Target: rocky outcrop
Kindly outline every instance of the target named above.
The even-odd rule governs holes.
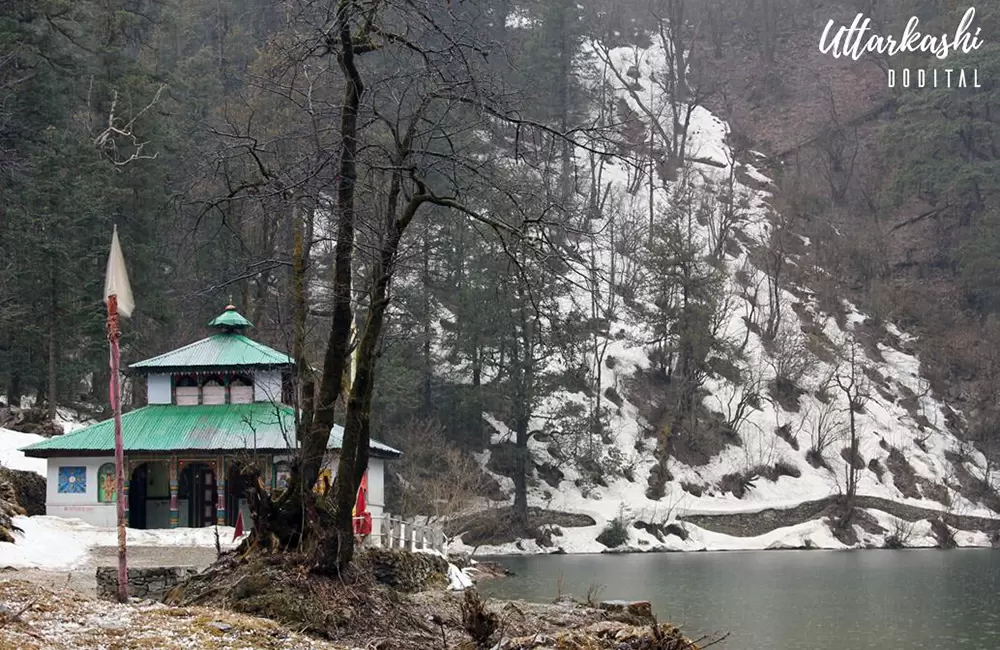
[[[163,599],[167,592],[197,573],[195,567],[149,567],[128,569],[128,583],[130,596],[141,599],[147,599],[159,601]],[[98,598],[115,599],[117,595],[118,584],[117,573],[117,567],[104,566],[96,569],[96,577]]]
[[[46,487],[46,479],[33,471],[18,470],[0,467],[0,479],[9,483],[13,490],[15,502],[30,516],[45,515]]]
[[[63,426],[49,419],[46,410],[34,408],[22,409],[15,407],[0,406],[0,427],[24,433],[30,433],[50,437],[64,433]]]
[[[0,475],[0,542],[4,542],[15,543],[13,532],[21,532],[12,522],[12,517],[24,514],[24,510],[18,505],[15,490],[10,481]]]

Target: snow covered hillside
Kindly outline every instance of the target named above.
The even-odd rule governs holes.
[[[775,254],[786,269],[797,266],[796,250],[823,244],[802,238],[777,248],[768,178],[755,167],[759,155],[731,149],[727,125],[701,106],[695,106],[687,126],[685,164],[673,174],[661,168],[652,179],[620,160],[600,160],[600,178],[621,214],[638,215],[635,221],[666,219],[687,191],[693,196],[730,195],[729,203],[701,201],[686,234],[708,260],[714,253],[725,278],[712,333],[732,354],[702,381],[698,399],[730,432],[703,446],[707,459],[692,453],[672,453],[664,469],[657,460],[656,445],[665,438],[670,449],[689,449],[685,430],[669,431],[651,415],[656,393],[651,325],[618,303],[599,342],[606,352],[591,361],[602,367],[608,437],[602,449],[601,467],[614,467],[598,479],[551,443],[568,403],[585,410],[593,405],[593,392],[562,390],[549,394],[535,413],[529,446],[535,469],[529,480],[529,507],[591,516],[596,523],[586,527],[552,527],[551,543],[526,538],[515,543],[476,546],[478,553],[599,552],[609,549],[596,538],[612,521],[620,520],[628,534],[622,548],[633,550],[682,550],[905,545],[937,546],[941,539],[929,522],[937,512],[949,523],[939,523],[958,545],[991,545],[985,532],[956,530],[955,522],[994,518],[997,501],[986,457],[961,438],[963,416],[935,397],[921,377],[921,361],[911,352],[911,337],[891,323],[879,323],[846,301],[825,300],[788,273],[777,280]],[[596,42],[585,46],[578,59],[596,84],[612,94],[608,104],[650,133],[673,137],[676,109],[663,91],[667,56],[662,42],[648,47],[606,47]],[[713,533],[710,515],[781,511],[848,492],[849,462],[857,466],[856,493],[864,499],[851,541],[833,536],[831,513],[775,516],[776,525],[762,534],[736,534],[729,522]],[[581,256],[612,284],[638,263],[630,252],[597,236],[582,247]],[[858,441],[856,458],[851,459],[846,384],[853,380],[859,396],[853,410]],[[581,287],[564,306],[564,312],[591,313],[595,295]],[[495,447],[514,439],[511,428],[487,412]],[[662,497],[650,498],[650,472],[666,475]],[[491,473],[509,495],[514,492],[511,477]],[[576,151],[577,167],[588,165],[588,151]],[[634,299],[651,304],[657,297],[640,293]],[[453,548],[468,551],[474,547],[457,539]],[[488,468],[492,451],[486,450],[479,459]],[[609,223],[596,223],[594,232],[607,232]],[[725,356],[711,351],[708,360]]]

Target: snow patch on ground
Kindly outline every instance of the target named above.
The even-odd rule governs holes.
[[[14,532],[15,543],[0,543],[0,567],[35,568],[54,570],[71,569],[87,561],[91,547],[117,546],[117,533],[115,529],[95,527],[81,520],[47,516],[13,517],[13,524],[24,532]],[[149,530],[126,529],[128,546],[189,547],[215,547],[216,527],[200,528],[153,529]],[[240,540],[233,541],[235,529],[227,526],[217,527],[221,548],[226,549],[234,548]]]

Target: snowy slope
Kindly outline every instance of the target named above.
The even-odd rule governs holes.
[[[23,433],[0,428],[0,466],[6,467],[10,469],[32,471],[44,476],[46,475],[46,460],[39,458],[28,458],[18,449],[45,439],[41,436],[36,434]]]
[[[729,444],[705,466],[689,466],[675,460],[668,465],[672,477],[661,500],[646,497],[647,479],[655,461],[648,438],[643,452],[635,445],[653,425],[641,418],[639,405],[628,402],[627,382],[650,364],[641,326],[623,313],[611,323],[607,355],[616,362],[605,370],[605,386],[614,387],[624,402],[610,413],[611,449],[634,466],[633,480],[610,476],[607,487],[591,488],[576,467],[550,455],[546,443],[533,438],[529,444],[535,462],[555,465],[565,474],[557,488],[537,479],[529,492],[529,506],[592,516],[598,524],[584,528],[564,528],[554,542],[564,552],[601,552],[606,548],[595,539],[608,522],[618,517],[628,522],[666,523],[686,515],[754,512],[767,508],[785,508],[844,492],[847,463],[839,453],[847,444],[842,435],[822,455],[829,467],[814,467],[806,458],[814,431],[824,426],[844,430],[847,412],[817,397],[838,367],[809,351],[810,366],[798,385],[804,389],[797,411],[788,411],[777,401],[765,400],[737,426],[741,444]],[[921,377],[921,360],[907,350],[912,337],[887,323],[888,342],[877,343],[878,353],[861,351],[859,361],[871,383],[870,396],[857,418],[861,459],[881,468],[882,475],[871,469],[861,470],[857,493],[938,511],[991,518],[996,515],[982,504],[971,502],[956,491],[955,470],[945,453],[961,455],[969,472],[980,475],[986,458],[956,437],[946,420],[960,423],[962,417],[932,395]],[[775,360],[755,331],[748,331],[746,286],[763,285],[758,310],[768,310],[765,275],[750,262],[748,247],[765,243],[769,208],[768,179],[750,164],[736,160],[727,143],[728,126],[705,109],[697,106],[691,116],[688,150],[696,183],[722,184],[736,165],[742,178],[753,179],[753,187],[737,182],[739,192],[746,197],[750,216],[739,228],[738,245],[724,256],[730,295],[736,297],[721,329],[729,340],[747,342],[742,355],[764,386],[775,377]],[[604,78],[620,100],[640,115],[660,114],[663,128],[670,129],[670,110],[650,80],[663,73],[666,58],[662,47],[602,49],[599,45],[585,47],[578,60],[596,79]],[[629,525],[630,550],[708,550],[798,547],[843,548],[823,520],[789,526],[758,537],[734,537],[710,532],[688,523],[689,540],[671,536],[663,542]],[[781,332],[801,332],[806,321],[830,349],[845,349],[854,332],[871,323],[866,315],[845,301],[840,314],[825,313],[807,287],[791,287],[781,290]],[[739,498],[718,488],[722,476],[780,462],[796,469],[800,477],[784,476],[773,482],[760,477],[746,496]],[[650,211],[648,191],[628,192],[632,171],[618,161],[605,166],[604,178],[624,200],[624,208],[642,214]],[[742,387],[715,376],[708,381],[704,406],[726,417]],[[549,431],[557,412],[568,403],[588,404],[587,394],[561,391],[548,395],[531,428]],[[903,494],[886,468],[893,448],[911,465],[919,486]],[[539,548],[532,539],[497,547],[479,547],[478,553],[530,553],[556,550]],[[674,183],[660,179],[652,193],[653,211],[661,214],[671,198]],[[925,521],[908,532],[912,547],[935,544]],[[490,413],[483,415],[494,431],[493,443],[512,440],[514,434]],[[564,307],[589,313],[592,296],[580,289]],[[597,241],[582,253],[609,267],[610,253]],[[990,545],[986,534],[960,533],[955,536],[959,545]],[[859,532],[859,545],[882,545],[887,535]],[[894,530],[895,518],[881,511],[869,512],[888,531]],[[798,440],[798,450],[774,432],[781,426]],[[712,233],[701,223],[695,236],[708,245]],[[512,494],[512,480],[494,474],[503,488]],[[702,488],[700,497],[681,488],[682,482]],[[609,65],[629,72],[627,79],[610,73]],[[472,550],[458,540],[452,546],[457,550]],[[485,466],[491,452],[487,451],[479,458]],[[577,160],[586,160],[586,152],[579,150]]]

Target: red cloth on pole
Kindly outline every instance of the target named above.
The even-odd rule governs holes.
[[[238,538],[242,536],[244,532],[244,526],[241,508],[238,512],[237,518],[235,524],[235,528],[233,541],[235,542]]]
[[[368,476],[366,471],[359,486],[356,503],[354,509],[353,527],[355,535],[363,536],[371,534],[372,530],[372,519],[371,514],[367,509]]]

